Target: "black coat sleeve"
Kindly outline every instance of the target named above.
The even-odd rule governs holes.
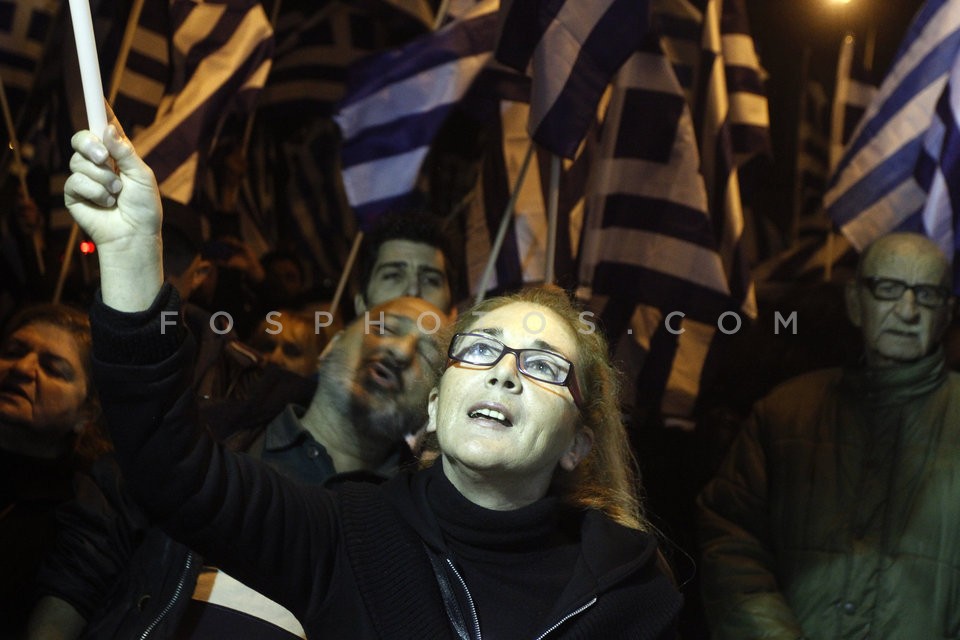
[[[97,301],[90,313],[94,337],[94,372],[103,410],[121,468],[133,494],[148,516],[175,538],[194,549],[228,573],[287,607],[301,619],[309,617],[308,608],[322,602],[329,591],[339,538],[338,511],[332,494],[318,488],[297,485],[250,457],[229,451],[198,428],[194,398],[190,388],[193,341],[180,327],[175,291],[165,286],[149,311],[122,315]]]

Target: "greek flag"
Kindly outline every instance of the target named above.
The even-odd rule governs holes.
[[[53,24],[63,3],[58,0],[18,0],[14,2],[4,2],[0,14],[0,73],[4,86],[14,122],[17,123],[21,107],[33,87],[35,76],[46,49],[46,43],[52,31]]]
[[[796,236],[811,228],[820,231],[826,228],[825,219],[822,213],[822,199],[828,175],[828,101],[826,93],[822,85],[815,81],[808,81],[804,91],[798,122],[794,214],[797,223]]]
[[[853,35],[847,35],[842,44],[838,58],[836,83],[831,118],[830,166],[834,167],[838,164],[844,149],[848,145],[857,126],[877,93],[876,83],[872,81],[871,73],[864,66],[863,48]]]
[[[325,3],[300,0],[283,0],[275,29],[276,49],[270,76],[261,96],[258,110],[271,119],[288,122],[333,115],[336,104],[344,98],[349,66],[376,52],[398,46],[428,31],[433,18],[423,0],[402,0],[362,3],[351,3],[335,0]]]
[[[590,301],[611,337],[630,336],[646,355],[636,383],[640,404],[658,406],[665,416],[688,417],[692,414],[721,314],[738,311],[741,300],[733,297],[714,234],[691,111],[673,68],[655,42],[634,54],[617,74],[604,123],[599,156],[591,174],[584,234],[580,249],[580,286],[578,297]]]
[[[112,105],[113,110],[131,138],[153,123],[173,73],[170,60],[171,20],[169,4],[166,0],[144,0],[125,65],[122,71],[117,95]],[[98,20],[110,28],[102,46],[102,65],[108,66],[116,59],[129,15],[130,7],[119,4],[112,8],[117,12],[112,16],[101,15]],[[103,69],[103,76],[107,85],[112,81],[113,67]],[[102,9],[107,12],[111,7],[107,2]]]
[[[638,46],[647,31],[649,7],[647,0],[546,0],[537,3],[515,0],[503,12],[505,16],[496,54],[497,60],[521,72],[529,68],[532,79],[531,107],[528,131],[534,140],[554,154],[572,159],[594,119],[598,103],[612,77]]]
[[[953,263],[955,288],[960,286],[956,277],[960,262],[958,255],[960,251],[958,228],[960,221],[960,56],[955,61],[946,87],[938,101],[933,121],[925,136],[915,176],[921,186],[928,194],[921,216],[923,232],[936,242]]]
[[[133,144],[155,174],[163,194],[184,203],[192,200],[198,167],[212,137],[215,126],[224,114],[233,109],[244,111],[252,109],[258,92],[263,86],[270,68],[273,45],[272,30],[260,3],[247,0],[228,0],[217,2],[195,2],[191,0],[174,0],[169,8],[171,60],[170,81],[166,86],[153,122],[132,136]],[[159,47],[167,42],[158,38],[154,43]]]
[[[743,243],[744,219],[738,169],[750,157],[769,149],[769,118],[761,71],[746,21],[746,10],[741,0],[709,0],[704,11],[700,73],[694,107],[694,119],[700,144],[701,166],[710,200],[709,207],[721,257],[733,297],[740,300],[744,313],[752,318],[756,316],[755,294],[746,261]]]
[[[499,101],[497,131],[493,131],[482,161],[478,183],[467,212],[466,259],[471,294],[476,294],[508,201],[531,142],[526,127],[529,120],[529,81],[526,96]],[[495,276],[488,284],[486,293],[521,288],[525,283],[544,282],[548,240],[547,206],[551,153],[536,148],[515,203],[512,219],[496,262]],[[578,150],[575,159],[561,161],[558,201],[558,217],[554,274],[558,284],[573,286],[576,275],[574,266],[577,254],[583,218],[587,178],[591,162],[591,144],[584,143]]]
[[[434,138],[452,108],[463,96],[491,57],[496,36],[498,0],[485,0],[461,20],[454,21],[439,31],[420,38],[399,49],[367,58],[359,63],[335,118],[343,137],[341,155],[343,180],[347,197],[364,229],[381,213],[402,205],[412,195],[420,168]]]
[[[924,141],[929,134],[935,138],[939,124],[934,124],[934,116],[960,49],[960,0],[929,0],[921,9],[910,28],[880,89],[856,130],[836,169],[825,197],[826,211],[855,248],[861,250],[878,236],[897,229],[922,230],[923,224],[922,214],[934,173],[920,162],[923,151],[938,164],[943,162],[944,149],[936,150],[935,139]]]

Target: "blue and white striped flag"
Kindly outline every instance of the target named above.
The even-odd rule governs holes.
[[[483,159],[476,189],[467,214],[466,259],[471,296],[477,294],[493,243],[531,141],[526,129],[529,118],[529,81],[526,96],[500,101],[498,135],[492,132]],[[514,206],[513,217],[497,260],[495,274],[484,293],[521,288],[525,283],[544,282],[548,239],[547,206],[550,169],[550,153],[536,148]],[[576,277],[574,266],[580,240],[588,173],[590,169],[592,145],[584,142],[574,160],[562,160],[559,186],[554,271],[556,281],[562,285],[573,285]]]
[[[251,0],[233,0],[197,2],[190,0],[173,0],[169,8],[172,70],[154,121],[132,137],[133,144],[156,175],[162,194],[187,204],[193,198],[197,171],[211,139],[217,122],[231,110],[248,111],[253,108],[257,93],[263,86],[270,68],[273,45],[272,30],[261,5]]]
[[[872,73],[866,69],[864,57],[864,48],[852,34],[848,34],[843,41],[838,58],[836,80],[831,118],[830,151],[830,165],[832,169],[838,165],[844,149],[849,143],[855,130],[877,93],[878,88],[872,78]]]
[[[343,99],[346,88],[348,67],[373,53],[404,44],[411,39],[427,32],[432,21],[432,14],[423,0],[399,0],[379,2],[351,3],[335,0],[325,3],[301,0],[295,2],[278,0],[282,3],[275,30],[277,44],[272,69],[259,103],[258,111],[270,118],[289,123],[293,119],[300,121],[333,114],[335,105]]]
[[[915,176],[928,195],[921,217],[923,232],[936,242],[953,264],[955,289],[960,290],[960,281],[956,277],[960,264],[960,193],[960,55],[954,62],[948,82],[937,105],[933,121],[925,136]]]
[[[598,313],[612,341],[627,334],[647,353],[635,388],[645,396],[639,402],[659,406],[665,416],[688,417],[692,414],[721,314],[739,310],[740,300],[733,298],[714,236],[690,108],[669,60],[656,49],[647,49],[632,56],[617,75],[603,128],[599,157],[591,174],[584,234],[580,249],[580,299],[590,300],[590,307]]]
[[[822,206],[822,199],[828,175],[828,101],[826,93],[822,85],[815,81],[808,81],[804,90],[798,122],[797,141],[797,151],[795,173],[794,216],[797,226],[795,235],[799,236],[811,228],[822,232],[826,227]]]
[[[379,214],[402,205],[412,194],[423,161],[433,140],[450,111],[464,95],[491,57],[496,36],[498,0],[485,0],[463,19],[455,21],[438,31],[413,41],[400,49],[367,58],[360,62],[335,119],[342,132],[343,142],[341,155],[343,180],[348,199],[363,228],[367,228]]]
[[[171,24],[170,5],[167,0],[144,0],[125,65],[121,75],[119,89],[112,108],[131,139],[154,121],[173,74],[170,58],[171,40]],[[111,68],[104,68],[102,73],[108,87],[112,80],[112,63],[116,59],[129,16],[129,7],[105,3],[103,7],[105,11],[115,7],[117,15],[100,15],[97,23],[103,23],[110,29],[101,48],[101,64]]]
[[[932,126],[934,113],[960,49],[960,0],[929,0],[921,9],[910,28],[879,91],[858,127],[833,176],[825,200],[828,214],[858,251],[880,236],[896,229],[920,230],[929,181],[925,186],[916,176],[925,137]]]
[[[0,73],[15,124],[22,106],[34,83],[35,74],[44,55],[47,41],[60,8],[64,4],[58,0],[16,0],[16,2],[2,2],[0,14]]]
[[[505,9],[500,39],[496,54],[497,60],[521,72],[527,71],[533,79],[529,133],[534,140],[554,154],[572,159],[593,121],[599,101],[611,79],[624,62],[638,47],[648,29],[649,5],[648,0],[545,0],[536,3],[523,0],[515,0]]]
[[[769,150],[769,118],[766,98],[762,84],[762,74],[747,23],[743,0],[717,0],[709,0],[704,11],[702,38],[702,59],[695,91],[694,120],[700,145],[701,167],[709,196],[709,206],[720,253],[732,295],[740,301],[743,312],[752,318],[756,316],[755,292],[750,276],[743,245],[744,219],[738,169],[751,156]]]

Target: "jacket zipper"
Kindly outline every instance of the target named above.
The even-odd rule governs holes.
[[[470,608],[476,640],[481,640],[482,636],[481,637],[479,622],[473,598],[465,582],[450,558],[446,558],[446,561],[449,566],[458,579],[466,595]]]
[[[470,607],[476,640],[481,640],[481,636],[479,622],[473,598],[465,582],[450,558],[446,558],[447,563],[460,583],[468,600]],[[590,600],[575,610],[567,614],[540,635],[534,640],[542,640],[571,618],[583,612],[597,602],[597,597],[595,596]]]
[[[589,601],[577,609],[569,613],[562,618],[549,628],[546,631],[536,638],[536,640],[542,640],[558,628],[569,619],[583,612],[597,602],[597,597],[595,596]]]
[[[182,592],[188,574],[192,565],[193,553],[188,553],[185,565],[182,572],[175,589],[174,593],[163,609],[153,621],[149,624],[140,637],[140,640],[144,640],[170,611]]]

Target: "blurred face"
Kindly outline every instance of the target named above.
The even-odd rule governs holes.
[[[270,318],[271,322],[262,322],[255,337],[251,339],[251,346],[259,351],[266,361],[306,377],[312,376],[316,372],[320,341],[314,332],[315,328],[308,322],[288,314],[271,314]]]
[[[400,296],[409,296],[423,299],[445,312],[449,311],[451,303],[450,284],[447,280],[445,258],[440,250],[427,244],[405,240],[390,240],[382,243],[366,289],[365,299],[357,301],[361,311]]]
[[[5,340],[0,350],[0,428],[3,432],[0,441],[7,450],[26,452],[19,446],[27,441],[34,443],[60,443],[65,436],[82,425],[88,386],[78,346],[71,332],[46,323],[39,323],[21,327]]]
[[[454,362],[447,367],[439,386],[430,394],[428,430],[436,430],[444,462],[444,471],[458,487],[457,476],[510,478],[513,482],[542,488],[537,493],[544,493],[558,465],[571,470],[586,452],[578,449],[579,413],[568,388],[532,379],[519,372],[515,355],[506,353],[495,365],[484,367]],[[482,316],[468,331],[490,335],[511,348],[536,348],[556,353],[577,365],[576,338],[572,328],[550,310],[526,302],[517,302],[501,307]]]
[[[867,363],[872,366],[885,367],[916,361],[932,352],[940,342],[951,315],[950,303],[934,305],[916,290],[905,289],[898,298],[886,300],[877,297],[889,297],[891,289],[899,286],[891,281],[900,281],[910,286],[921,285],[943,287],[947,281],[947,262],[933,244],[920,238],[894,235],[878,241],[884,243],[871,250],[862,268],[862,279],[847,289],[848,312],[853,323],[861,328],[865,345]],[[867,281],[873,278],[874,294]]]
[[[277,293],[286,298],[294,297],[301,291],[303,284],[300,270],[297,265],[287,260],[278,260],[271,264],[267,274],[266,275],[271,285],[277,288]]]
[[[434,379],[434,371],[441,366],[444,357],[437,333],[448,321],[440,310],[426,301],[417,298],[401,297],[378,306],[353,322],[334,345],[324,361],[323,374],[333,376],[344,389],[338,395],[346,403],[340,410],[350,414],[356,429],[395,441],[421,428],[426,420],[426,399]]]

